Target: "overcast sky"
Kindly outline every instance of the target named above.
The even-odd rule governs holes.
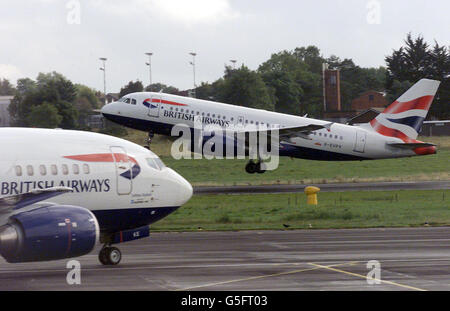
[[[315,45],[319,47],[323,56],[328,57],[333,54],[342,58],[352,58],[357,65],[364,67],[377,67],[385,64],[384,57],[400,47],[409,31],[415,36],[421,34],[430,45],[436,40],[442,45],[450,45],[450,0],[318,0],[312,1],[232,0],[18,0],[0,0],[0,78],[9,78],[14,84],[18,78],[27,77],[35,79],[39,72],[58,71],[74,82],[84,84],[103,91],[103,78],[99,57],[107,57],[107,92],[118,92],[120,88],[131,80],[140,79],[146,86],[149,82],[146,52],[153,52],[152,63],[153,82],[161,82],[183,89],[192,88],[193,78],[190,52],[196,52],[196,82],[212,82],[223,75],[224,65],[235,58],[239,67],[242,63],[254,70],[273,53],[302,46]]]

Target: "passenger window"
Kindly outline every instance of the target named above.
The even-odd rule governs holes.
[[[22,176],[22,167],[18,165],[16,167],[15,165],[15,170],[16,176]]]
[[[83,170],[84,174],[89,174],[90,172],[89,165],[87,164],[83,164]]]
[[[27,172],[28,176],[33,176],[34,172],[33,167],[32,165],[27,165]]]
[[[46,169],[45,165],[40,165],[39,168],[40,174],[43,176],[45,176],[47,172],[46,173]]]
[[[51,171],[52,175],[57,175],[58,172],[57,167],[56,165],[52,164],[51,167]]]
[[[79,175],[79,168],[78,164],[73,164],[72,169],[73,169],[73,173],[77,175],[78,173]]]
[[[62,171],[63,175],[68,175],[69,171],[67,164],[62,164]]]

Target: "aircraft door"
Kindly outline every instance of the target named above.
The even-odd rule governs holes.
[[[358,152],[363,153],[365,148],[366,138],[366,132],[362,131],[356,131],[356,139],[354,149],[355,152]]]
[[[148,116],[155,117],[159,117],[160,107],[162,100],[160,95],[152,95],[147,101],[149,105]]]
[[[124,148],[116,146],[111,146],[110,148],[113,158],[115,164],[116,172],[116,180],[117,192],[119,195],[123,195],[130,194],[132,189],[132,178],[129,178],[132,168],[132,163],[129,158]]]

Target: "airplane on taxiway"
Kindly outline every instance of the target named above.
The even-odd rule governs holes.
[[[181,176],[167,166],[150,150],[125,140],[101,134],[89,132],[53,129],[17,128],[0,128],[0,144],[5,147],[0,151],[0,254],[10,263],[54,260],[81,256],[91,252],[98,242],[104,244],[98,256],[101,263],[107,265],[119,264],[122,256],[119,249],[110,245],[148,237],[150,232],[149,225],[161,219],[174,211],[190,199],[193,192],[192,186]]]

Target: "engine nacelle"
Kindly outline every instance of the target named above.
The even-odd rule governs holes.
[[[10,217],[8,224],[0,227],[0,254],[9,262],[22,262],[54,260],[75,257],[84,255],[90,252],[98,241],[100,232],[98,223],[93,213],[87,209],[82,207],[66,205],[52,205],[16,214]]]

